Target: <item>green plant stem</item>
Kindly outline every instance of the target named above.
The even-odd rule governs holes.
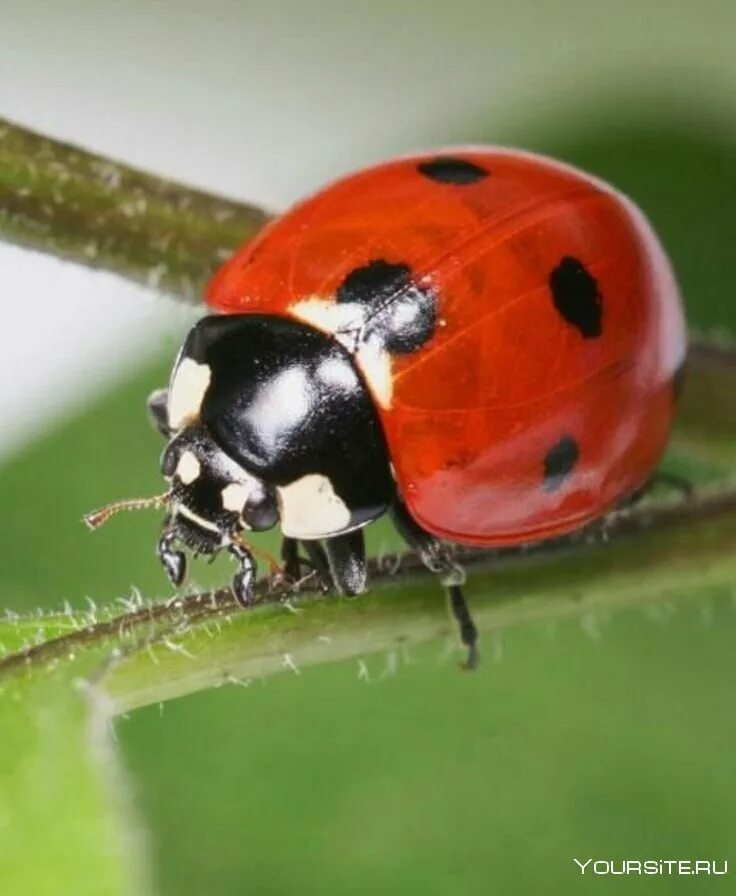
[[[308,586],[298,593],[260,583],[261,601],[245,612],[238,609],[229,590],[199,594],[129,612],[91,625],[80,619],[73,631],[9,655],[0,664],[1,678],[50,666],[70,656],[106,647],[111,661],[105,664],[104,686],[119,712],[226,682],[255,678],[290,668],[390,650],[455,632],[436,584],[411,553],[401,558],[400,572],[388,572],[375,560],[372,565],[372,593],[359,599],[348,600],[311,593]],[[736,541],[736,489],[712,494],[705,492],[692,501],[645,505],[612,521],[606,531],[606,545],[599,537],[562,539],[530,550],[510,552],[460,551],[460,558],[472,572],[469,593],[481,633],[535,619],[563,617],[640,601],[683,595],[695,584],[731,586],[736,579],[736,564],[732,549]]]
[[[119,712],[227,683],[248,683],[279,672],[297,673],[309,665],[348,659],[362,660],[380,652],[385,655],[372,668],[392,667],[389,657],[413,645],[445,636],[450,644],[456,642],[455,628],[436,584],[427,575],[407,574],[394,584],[389,580],[378,581],[369,595],[353,600],[313,596],[295,603],[290,612],[273,602],[245,613],[228,612],[197,621],[176,639],[159,640],[147,650],[135,650],[112,668],[101,684]],[[480,564],[473,569],[468,594],[481,636],[481,650],[486,664],[491,660],[490,634],[507,627],[583,615],[600,622],[606,612],[625,605],[686,599],[689,594],[732,589],[736,574],[733,546],[736,542],[736,515],[732,512],[678,526],[650,530],[637,538],[623,537],[612,545],[543,553],[531,558],[509,558],[500,562]]]
[[[260,208],[218,197],[142,172],[115,161],[51,139],[0,119],[0,239],[95,268],[100,268],[189,302],[201,302],[203,287],[210,276],[237,246],[253,236],[267,220],[268,214]]]

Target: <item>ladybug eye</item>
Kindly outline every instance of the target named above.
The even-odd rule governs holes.
[[[178,453],[174,447],[170,444],[164,450],[161,457],[161,471],[164,476],[169,478],[174,475],[178,461]]]
[[[264,488],[260,488],[250,495],[243,510],[243,518],[251,529],[255,531],[263,531],[271,528],[278,522],[278,511],[274,491]]]
[[[239,483],[231,483],[222,490],[222,502],[225,509],[239,514],[248,528],[255,531],[261,531],[273,527],[278,520],[278,513],[274,491],[263,484],[255,482],[251,491],[247,485]]]

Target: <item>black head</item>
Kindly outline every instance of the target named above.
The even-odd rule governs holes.
[[[175,525],[182,541],[195,551],[211,554],[228,544],[230,539],[244,530],[260,531],[271,528],[278,520],[275,489],[249,473],[227,455],[201,424],[194,424],[186,427],[172,438],[162,455],[161,468],[163,474],[169,481],[170,524]]]

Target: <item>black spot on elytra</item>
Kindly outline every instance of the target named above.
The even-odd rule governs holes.
[[[602,297],[596,280],[578,259],[569,256],[563,258],[560,263],[550,274],[549,283],[555,308],[566,321],[577,329],[584,338],[596,338],[601,335]]]
[[[684,386],[686,374],[686,360],[683,360],[678,366],[673,375],[672,382],[673,394],[675,402],[680,400]]]
[[[429,288],[418,284],[413,278],[411,268],[404,263],[390,263],[382,259],[377,259],[349,273],[336,292],[337,303],[352,303],[364,306],[365,314],[361,329],[361,339],[378,338],[386,350],[393,353],[402,354],[417,350],[432,337],[436,323],[436,300],[434,292]]]
[[[416,168],[420,173],[430,179],[440,183],[458,185],[467,185],[475,183],[489,176],[490,172],[475,163],[457,157],[445,156],[439,156],[419,163]]]
[[[577,442],[570,436],[564,436],[548,451],[544,458],[544,476],[543,491],[552,492],[558,489],[573,470],[579,458],[579,448]]]
[[[393,264],[381,259],[370,261],[367,265],[355,269],[348,274],[337,290],[336,299],[339,303],[358,303],[372,304],[378,300],[385,299],[405,289],[411,280],[411,269],[405,264]]]

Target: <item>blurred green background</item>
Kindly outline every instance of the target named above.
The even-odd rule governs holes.
[[[290,673],[245,687],[230,686],[135,712],[115,725],[141,825],[147,830],[155,878],[162,894],[413,894],[566,893],[594,886],[626,893],[731,891],[728,878],[582,878],[572,859],[671,858],[734,859],[736,770],[735,657],[736,613],[733,594],[714,591],[683,603],[632,608],[605,615],[525,626],[504,632],[485,645],[486,663],[476,676],[460,676],[445,643],[434,643],[399,657],[365,657],[371,680],[365,681],[354,661]],[[13,508],[0,532],[2,603],[15,609],[110,601],[135,586],[148,595],[169,595],[152,552],[157,526],[156,516],[127,517],[90,536],[78,522],[83,512],[108,497],[151,492],[158,488],[157,458],[161,445],[144,420],[143,403],[148,391],[164,381],[174,345],[164,347],[160,359],[10,460],[0,472],[0,505]],[[529,134],[525,145],[565,158],[611,180],[639,201],[658,227],[675,260],[693,326],[736,331],[731,269],[736,201],[735,148],[713,121],[695,124],[687,115],[628,106],[618,100],[607,124],[597,105],[594,126]],[[227,569],[198,566],[194,576],[199,583],[223,580]],[[373,547],[391,543],[391,532],[379,528],[373,535]],[[470,137],[493,139],[493,129],[477,127]]]
[[[292,672],[244,687],[229,686],[134,712],[115,723],[115,735],[162,896],[393,894],[486,896],[602,890],[620,893],[731,892],[730,878],[582,878],[573,859],[705,859],[736,862],[736,614],[735,590],[703,590],[691,599],[505,630],[484,644],[485,664],[475,676],[459,675],[447,643],[432,643],[403,655],[365,657],[369,681],[353,661]],[[237,3],[217,2],[216,13],[182,1],[175,5],[202,47],[180,46],[165,4],[124,4],[106,20],[100,4],[79,1],[45,19],[39,3],[17,7],[14,44],[0,58],[7,110],[20,120],[42,93],[48,101],[31,125],[176,176],[229,192],[237,179],[242,197],[277,202],[334,174],[387,152],[452,142],[507,142],[555,155],[608,179],[634,198],[650,216],[676,264],[692,327],[736,335],[733,264],[736,229],[736,129],[726,74],[734,68],[733,29],[720,20],[731,3],[625,2],[614,22],[609,4],[583,3],[492,5],[477,22],[446,2],[367,5],[376,21],[350,4],[327,1],[311,35],[310,8],[290,2],[262,4],[239,36],[229,27],[225,46],[194,18],[240,17]],[[152,552],[159,524],[155,514],[124,517],[91,536],[79,522],[83,513],[112,498],[157,492],[160,441],[145,420],[145,397],[166,380],[178,338],[169,334],[129,377],[1,462],[0,605],[19,611],[112,602],[136,588],[149,597],[172,595]],[[389,40],[412,47],[398,78],[370,55]],[[232,59],[261,51],[276,60],[266,76],[235,77]],[[89,49],[125,27],[131,49],[100,61]],[[229,565],[194,566],[193,586],[226,581]],[[263,49],[271,9],[287,23],[282,40]],[[374,551],[396,543],[387,526],[376,525],[370,535]],[[34,29],[38,57],[23,65],[23,38]],[[156,25],[139,28],[130,10],[150,7]],[[137,347],[122,340],[116,364],[128,368]],[[486,82],[474,74],[484,53],[490,58]],[[68,58],[78,65],[77,82],[64,71]],[[680,46],[683,68],[671,68]],[[594,21],[606,8],[606,26]]]

